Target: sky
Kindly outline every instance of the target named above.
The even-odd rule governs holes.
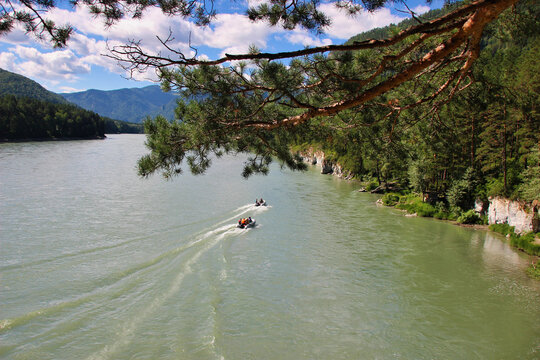
[[[268,52],[285,51],[330,44],[341,44],[354,35],[375,28],[397,23],[409,16],[403,12],[408,9],[402,4],[396,4],[373,13],[363,12],[355,16],[349,15],[323,0],[319,8],[331,18],[332,24],[322,35],[317,36],[303,29],[288,31],[278,27],[272,27],[263,22],[252,22],[244,15],[248,4],[260,3],[265,0],[216,0],[217,18],[207,27],[198,27],[194,23],[180,17],[167,17],[157,8],[147,9],[140,20],[126,18],[106,29],[103,19],[94,17],[84,6],[75,8],[61,0],[58,7],[48,13],[46,17],[58,24],[72,24],[76,30],[65,49],[53,49],[49,43],[37,40],[20,27],[6,35],[0,37],[0,68],[29,77],[51,91],[59,93],[84,91],[89,89],[108,90],[146,86],[156,84],[157,79],[153,71],[137,75],[131,80],[128,75],[115,61],[102,55],[108,53],[107,46],[119,45],[130,40],[140,41],[144,48],[155,53],[163,50],[156,36],[166,39],[170,30],[174,38],[172,44],[174,48],[193,55],[191,47],[197,49],[197,57],[214,59],[226,53],[235,54],[245,53],[251,44],[263,51]],[[442,1],[437,0],[428,5],[422,0],[409,0],[406,5],[416,13],[421,14],[432,8],[441,8]]]

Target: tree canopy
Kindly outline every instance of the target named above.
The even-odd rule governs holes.
[[[239,55],[227,54],[220,59],[204,60],[186,56],[168,47],[171,56],[146,53],[141,45],[135,42],[111,49],[113,57],[131,71],[145,71],[150,67],[158,70],[164,87],[182,92],[185,98],[197,98],[197,101],[187,102],[178,108],[178,117],[183,121],[171,124],[158,119],[148,126],[150,154],[140,161],[140,174],[147,175],[160,170],[166,177],[181,172],[181,164],[185,158],[193,172],[202,173],[210,164],[210,154],[219,154],[223,151],[249,152],[253,155],[245,167],[243,175],[268,171],[268,165],[274,156],[293,169],[303,168],[302,162],[289,151],[290,139],[313,124],[347,129],[371,125],[377,121],[393,118],[422,104],[430,104],[436,112],[438,103],[446,101],[456,93],[468,87],[473,81],[470,70],[480,51],[483,28],[516,1],[481,0],[467,4],[462,4],[452,11],[430,21],[417,20],[416,24],[380,39],[368,39],[340,45],[332,45],[279,53],[264,53],[254,48],[248,53]],[[413,83],[411,93],[398,90],[405,83]],[[168,46],[168,40],[163,40],[163,46]]]

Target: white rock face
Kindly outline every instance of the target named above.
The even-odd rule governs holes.
[[[488,218],[489,224],[499,224],[506,223],[511,226],[514,226],[514,231],[519,234],[534,231],[538,231],[538,221],[535,217],[535,211],[538,218],[538,209],[529,207],[526,205],[517,201],[496,197],[497,198],[491,198],[488,210]]]
[[[341,178],[350,179],[353,175],[346,171],[344,173],[342,166],[332,161],[327,160],[324,153],[322,151],[318,151],[308,150],[307,152],[299,154],[303,157],[304,161],[305,162],[312,165],[316,165],[321,167],[321,174],[332,174]]]

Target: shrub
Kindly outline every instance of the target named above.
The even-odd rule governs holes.
[[[373,181],[369,182],[365,189],[367,190],[365,191],[369,191],[373,190],[378,187],[378,185],[377,181]]]
[[[516,247],[519,249],[524,251],[529,254],[536,255],[540,255],[540,245],[534,243],[535,235],[533,232],[531,232],[524,235],[520,236],[516,234],[511,234],[511,245]]]
[[[514,227],[507,225],[509,224],[503,223],[505,224],[493,224],[489,226],[489,229],[495,232],[499,233],[503,235],[513,234],[514,232]]]
[[[400,198],[400,197],[398,194],[394,193],[387,193],[383,195],[382,200],[383,204],[386,206],[394,206],[399,202]]]
[[[435,206],[436,210],[436,212],[433,216],[434,218],[442,220],[447,220],[449,217],[449,211],[445,203],[441,202],[437,202]]]
[[[487,225],[489,224],[489,220],[488,215],[484,214],[483,216],[482,214],[482,223],[483,225]]]
[[[433,217],[434,215],[437,211],[435,207],[427,203],[422,202],[421,204],[417,204],[415,212],[419,215],[417,216],[426,217]]]
[[[437,211],[433,216],[434,218],[442,220],[447,220],[449,215],[448,212],[444,211],[437,210]]]
[[[464,213],[463,213],[457,218],[457,222],[463,224],[478,224],[482,222],[482,220],[474,210],[470,210]]]
[[[409,213],[415,213],[419,216],[424,217],[433,217],[437,213],[437,209],[433,206],[427,203],[424,203],[420,197],[411,193],[410,195],[405,195],[400,197],[398,202],[396,208],[400,209],[405,210]]]

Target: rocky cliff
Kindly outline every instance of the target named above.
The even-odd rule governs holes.
[[[330,159],[321,151],[316,151],[312,149],[308,149],[308,150],[300,153],[305,162],[312,165],[316,165],[321,167],[321,174],[331,174],[339,177],[345,179],[350,179],[354,176],[351,172],[344,170],[342,166],[334,160]]]
[[[539,231],[540,208],[537,204],[529,205],[518,201],[514,201],[504,198],[496,197],[490,199],[490,202],[488,210],[488,218],[489,224],[497,224],[506,223],[509,225],[514,227],[514,231],[519,234],[535,231],[535,232]]]

